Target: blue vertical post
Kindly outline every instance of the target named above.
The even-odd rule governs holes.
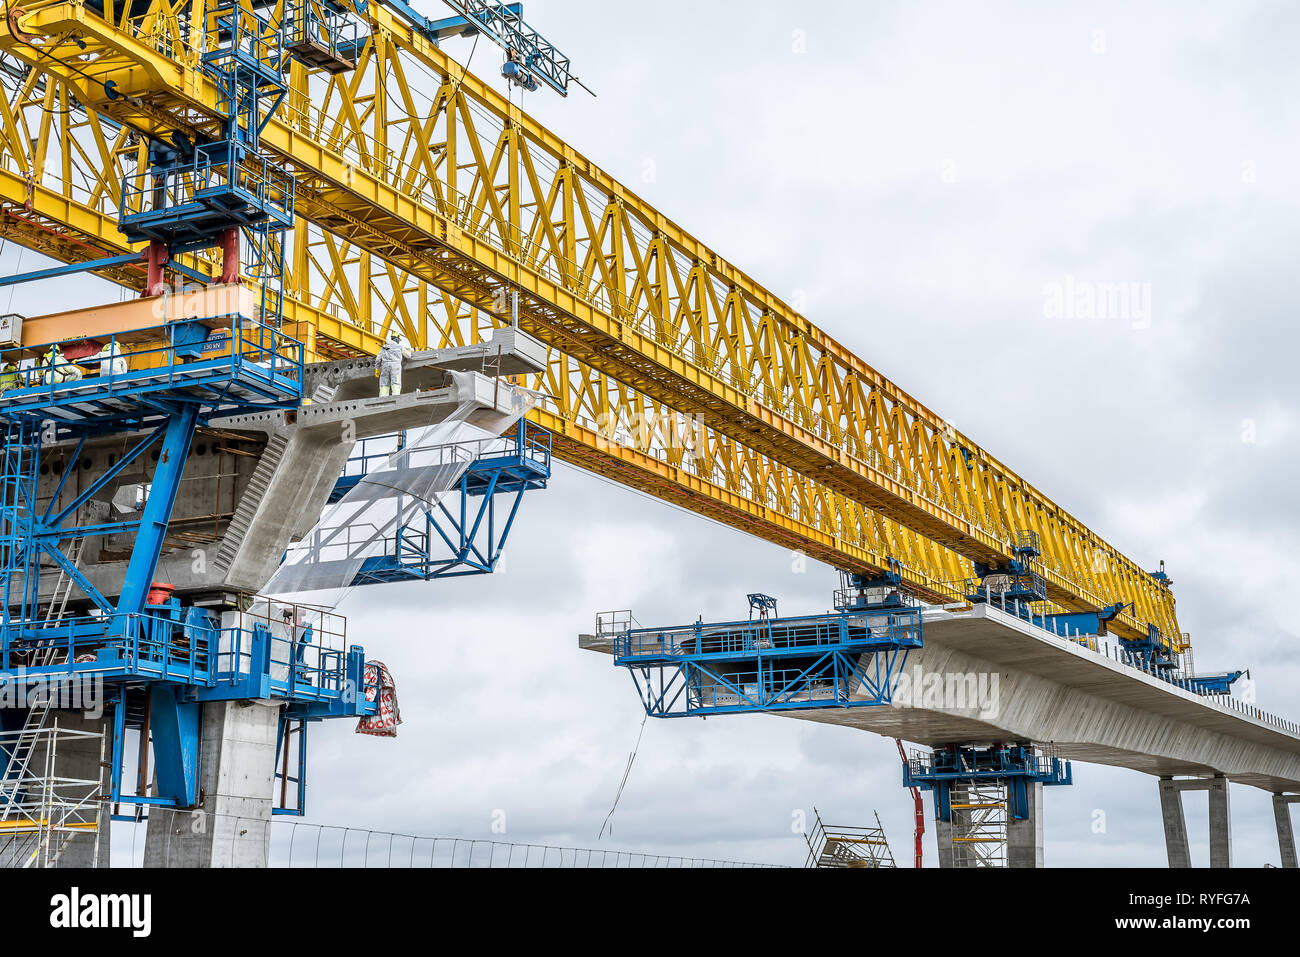
[[[149,728],[152,736],[158,797],[176,802],[176,807],[191,808],[199,803],[199,773],[202,715],[202,706],[199,702],[183,700],[183,690],[177,685],[154,685],[149,700]]]
[[[157,465],[116,610],[121,623],[121,616],[142,613],[155,572],[187,457],[199,417],[198,404],[185,404],[176,411],[168,421]]]

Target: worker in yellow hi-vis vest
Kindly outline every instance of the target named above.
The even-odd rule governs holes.
[[[3,369],[0,369],[0,392],[18,388],[22,386],[22,377],[17,365],[14,361],[10,360],[5,362]]]
[[[83,376],[83,372],[78,366],[66,359],[61,348],[57,345],[51,347],[42,358],[42,381],[46,384],[57,384],[80,380]]]

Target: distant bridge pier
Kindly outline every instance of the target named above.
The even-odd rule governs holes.
[[[1293,826],[1290,811],[1290,804],[1300,803],[1300,794],[1276,793],[1273,797],[1273,802],[1281,859],[1282,868],[1295,869],[1299,866]]]
[[[1184,791],[1203,790],[1208,792],[1209,804],[1210,868],[1227,868],[1231,866],[1230,792],[1227,778],[1221,774],[1210,777],[1183,779],[1161,778],[1159,788],[1169,868],[1191,868],[1191,862],[1182,797]]]

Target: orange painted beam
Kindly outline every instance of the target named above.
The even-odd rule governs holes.
[[[238,315],[254,318],[258,313],[252,290],[244,284],[228,284],[204,287],[179,293],[143,298],[29,318],[23,322],[22,343],[24,348],[85,339],[97,340],[119,335],[140,331],[147,338],[157,336],[146,331],[177,320],[197,320],[209,325],[219,325],[211,317]]]

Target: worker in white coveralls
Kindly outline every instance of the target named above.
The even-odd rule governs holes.
[[[400,395],[402,390],[402,380],[403,360],[412,356],[413,352],[400,332],[394,330],[381,348],[378,357],[378,368],[376,373],[380,380],[379,396]]]
[[[127,361],[123,355],[121,350],[115,341],[110,341],[108,345],[102,348],[94,358],[100,361],[99,376],[122,375],[127,371],[128,367]]]
[[[48,384],[57,384],[79,380],[83,377],[83,372],[78,366],[67,360],[59,346],[51,346],[42,358],[43,374],[43,383]]]

